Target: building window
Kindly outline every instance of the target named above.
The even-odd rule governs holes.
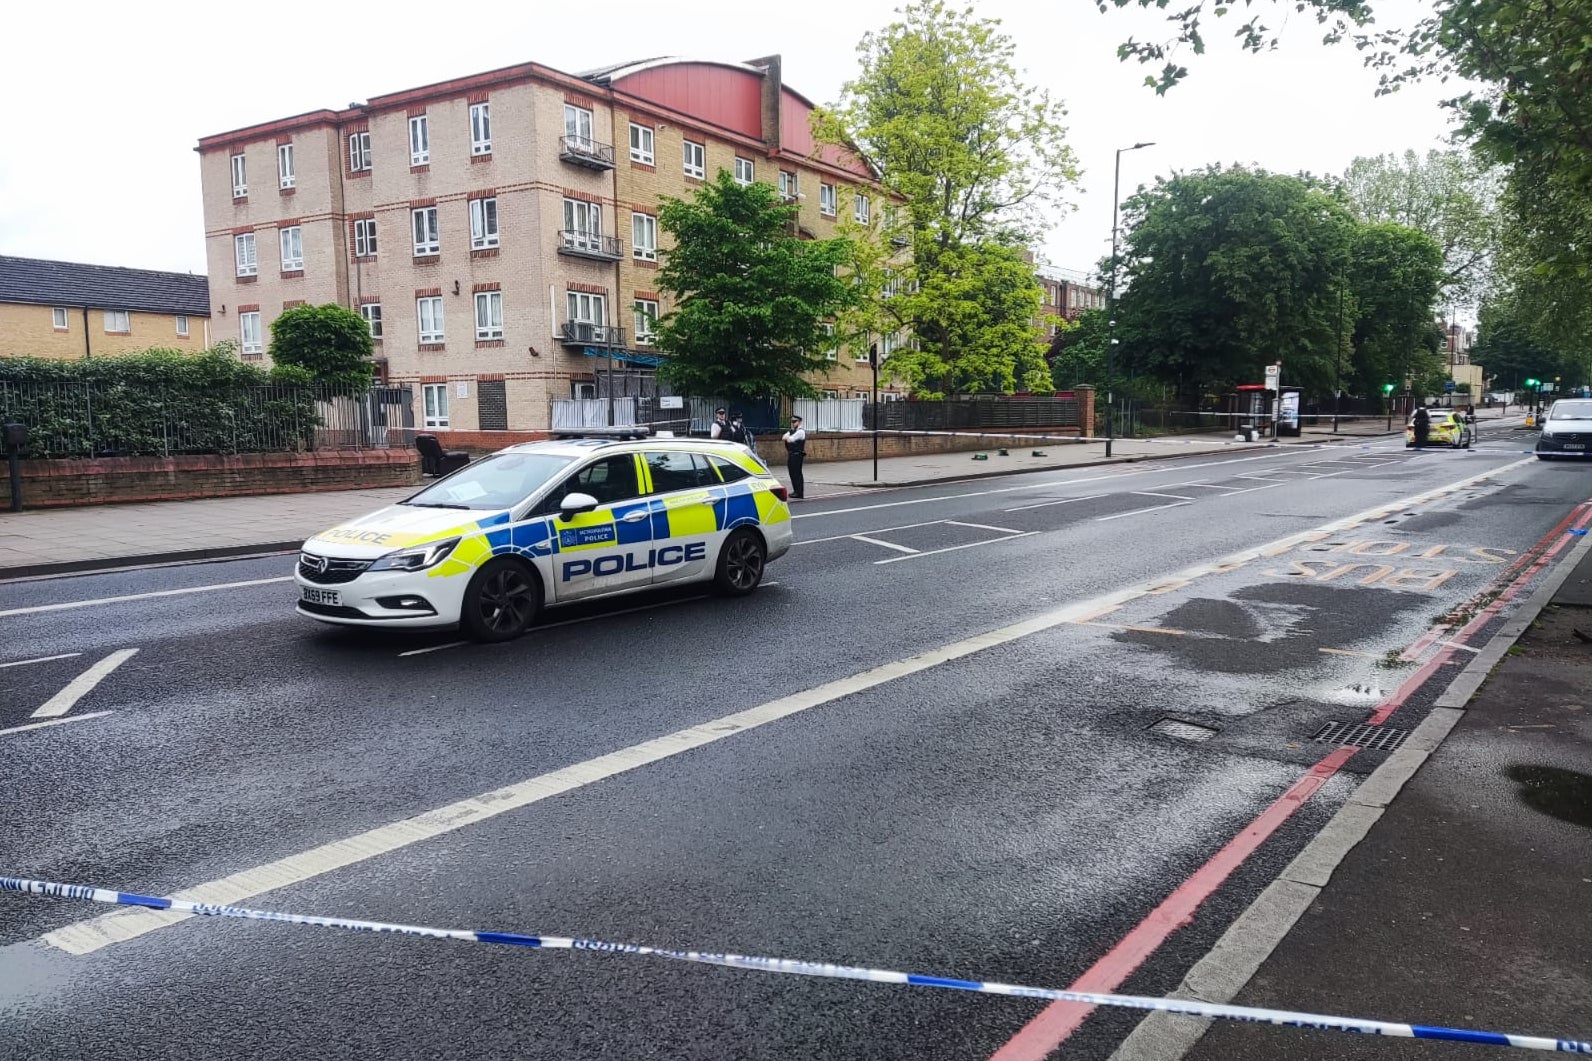
[[[361,314],[366,321],[373,339],[380,340],[383,335],[382,308],[380,303],[363,303],[359,308]]]
[[[780,171],[779,178],[779,189],[781,197],[787,201],[796,201],[799,197],[799,185],[798,174],[787,171]]]
[[[471,136],[471,155],[489,155],[492,150],[490,107],[489,103],[472,104],[469,109]]]
[[[448,385],[444,383],[422,384],[423,398],[423,426],[427,428],[446,428],[450,426],[448,403]]]
[[[294,158],[294,146],[290,143],[278,145],[279,186],[283,189],[294,188],[296,181]]]
[[[109,334],[125,334],[130,333],[130,322],[128,310],[105,310],[104,315],[104,324],[105,332]]]
[[[190,334],[189,317],[185,315],[175,315],[175,323],[176,335],[180,337],[188,337]]]
[[[834,361],[838,360],[838,345],[835,341],[836,327],[833,323],[825,322],[820,325],[822,333],[825,337],[824,355],[826,360]]]
[[[499,232],[497,202],[495,197],[480,199],[474,199],[470,201],[472,249],[487,249],[499,246]]]
[[[606,300],[604,295],[570,291],[567,294],[567,308],[570,321],[599,326],[606,324]]]
[[[882,360],[897,350],[901,346],[899,333],[887,333],[882,336],[882,340],[880,344],[880,356]]]
[[[246,197],[248,193],[246,170],[246,158],[242,153],[231,155],[232,193],[234,198]]]
[[[871,213],[871,203],[868,195],[856,194],[855,199],[854,215],[856,221],[863,224],[869,224]]]
[[[378,248],[377,239],[376,220],[373,218],[355,219],[353,225],[355,257],[376,257]]]
[[[636,124],[632,122],[629,126],[630,150],[631,161],[653,166],[655,159],[654,149],[655,139],[655,133],[653,128]]]
[[[370,133],[365,131],[350,134],[348,139],[349,153],[349,169],[354,172],[363,172],[371,170],[371,148]]]
[[[641,213],[632,213],[632,236],[633,256],[638,259],[649,261],[657,261],[658,224],[654,216]]]
[[[239,277],[257,275],[257,265],[255,236],[252,232],[235,236],[235,254],[236,273]]]
[[[753,160],[748,159],[737,156],[734,160],[734,180],[743,185],[749,185],[754,182],[755,169]]]
[[[428,119],[426,115],[417,115],[409,118],[409,136],[412,166],[424,165],[429,163],[429,138]]]
[[[419,331],[419,342],[428,344],[444,342],[444,312],[443,299],[439,297],[421,297],[416,299]]]
[[[475,335],[477,341],[501,340],[503,336],[503,308],[501,292],[478,292],[475,296],[476,330]]]
[[[644,299],[636,299],[633,303],[634,329],[634,340],[637,345],[653,345],[656,337],[656,325],[659,314],[659,305],[656,300]]]
[[[833,217],[837,215],[837,188],[834,184],[820,183],[820,213],[825,216]]]
[[[594,127],[594,117],[592,111],[569,104],[564,106],[565,136],[574,139],[573,146],[584,154],[595,154]]]
[[[705,145],[687,140],[683,144],[683,170],[685,175],[700,179],[705,178]]]
[[[438,208],[434,207],[412,209],[413,235],[413,256],[417,257],[440,254],[440,237]]]
[[[261,325],[261,316],[259,312],[245,312],[238,315],[240,327],[241,347],[241,352],[246,355],[252,354],[257,355],[263,352]]]
[[[68,309],[58,307],[52,309],[52,325],[55,330],[68,330],[69,325],[68,316]]]
[[[564,245],[573,249],[599,252],[603,251],[602,228],[602,214],[600,205],[566,198],[563,202],[564,212]]]
[[[280,229],[281,267],[283,271],[299,271],[303,269],[302,229],[298,225]]]

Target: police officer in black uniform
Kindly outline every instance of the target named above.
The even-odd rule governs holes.
[[[795,499],[804,499],[804,485],[803,466],[805,458],[806,433],[802,425],[802,417],[792,415],[789,431],[782,435],[787,451],[787,467],[792,489],[791,497]]]

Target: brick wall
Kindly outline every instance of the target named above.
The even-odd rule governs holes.
[[[995,449],[1002,445],[1019,448],[1044,448],[1044,443],[1005,439],[997,435],[925,435],[880,433],[879,440],[880,458]],[[873,452],[872,435],[837,435],[809,434],[807,441],[807,459],[809,463],[871,459]],[[757,453],[772,466],[783,466],[786,459],[784,444],[776,434],[757,438]],[[1025,430],[1027,434],[1078,436],[1078,428],[1038,428]]]
[[[22,461],[23,505],[29,509],[127,501],[173,500],[371,488],[417,484],[420,480],[419,455],[412,449],[284,453],[182,456],[167,458],[147,457]]]

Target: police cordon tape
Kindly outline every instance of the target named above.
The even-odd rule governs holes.
[[[1100,436],[1026,434],[984,431],[880,430],[881,435],[961,438],[1071,444],[1093,444],[1111,441],[1117,444],[1173,445],[1218,447],[1229,446],[1245,446],[1251,448],[1274,448],[1285,444],[1258,438],[1255,442],[1194,439],[1140,439],[1117,437],[1110,439]],[[838,437],[872,438],[872,430],[823,430],[822,437]],[[1331,443],[1290,443],[1294,449],[1323,448]]]
[[[0,877],[0,890],[199,915],[273,921],[348,930],[547,949],[576,950],[650,957],[773,973],[945,989],[965,992],[1161,1012],[1197,1017],[1404,1038],[1442,1040],[1592,1056],[1592,1041],[1547,1038],[1476,1030],[1388,1022],[1166,998],[1069,991],[799,960],[682,950],[579,938],[439,928],[299,914],[211,904],[33,879]]]

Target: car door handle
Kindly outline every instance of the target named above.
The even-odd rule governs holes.
[[[619,517],[619,521],[629,523],[637,523],[649,518],[650,514],[647,510],[638,510]]]

